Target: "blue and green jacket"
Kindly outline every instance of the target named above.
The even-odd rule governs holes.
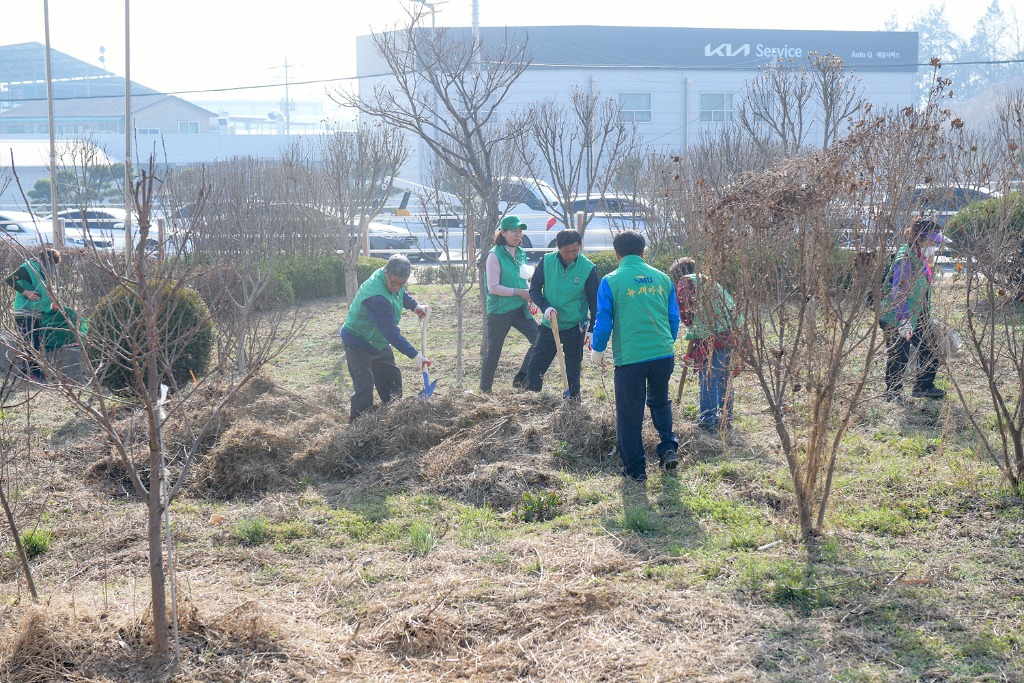
[[[680,321],[675,289],[669,277],[646,263],[638,255],[629,255],[622,258],[617,269],[603,278],[598,289],[598,310],[592,345],[595,351],[604,352],[611,337],[615,365],[619,366],[672,357]]]

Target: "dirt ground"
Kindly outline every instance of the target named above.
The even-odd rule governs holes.
[[[0,679],[14,683],[49,681],[890,681],[1022,681],[1021,501],[1003,493],[991,469],[961,451],[968,432],[955,411],[921,402],[896,413],[869,407],[838,473],[834,523],[822,543],[810,549],[800,544],[789,503],[787,474],[773,445],[770,427],[741,387],[741,428],[723,440],[696,432],[682,410],[677,416],[683,462],[677,477],[653,473],[645,488],[617,478],[613,408],[609,399],[567,404],[557,394],[498,391],[489,397],[445,390],[430,402],[408,397],[349,426],[346,411],[330,390],[296,391],[262,378],[229,411],[172,508],[180,665],[151,655],[145,513],[108,446],[88,421],[35,398],[36,414],[13,422],[6,438],[27,445],[7,462],[4,484],[22,526],[52,530],[53,546],[32,561],[40,601],[30,599],[6,525],[0,533]],[[523,496],[557,496],[557,512],[545,521],[525,521]],[[896,444],[904,451],[894,466],[877,453]],[[171,432],[166,443],[172,454],[185,436]],[[898,522],[877,517],[888,508],[899,510]]]

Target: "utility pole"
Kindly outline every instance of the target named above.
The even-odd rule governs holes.
[[[125,254],[126,264],[130,265],[132,253],[132,224],[133,200],[131,162],[131,136],[133,129],[130,64],[130,25],[129,0],[125,0],[125,189],[125,207],[126,211],[125,226]]]
[[[53,86],[48,0],[43,1],[46,50],[46,77],[49,139],[49,165],[51,196],[51,210],[52,232],[56,246],[60,249],[64,248],[63,224],[57,215],[58,209],[58,194],[56,178],[55,125],[53,94]]]
[[[289,65],[286,54],[283,66],[277,66],[271,68],[283,68],[284,72],[285,96],[284,108],[285,126],[285,130],[286,134],[290,135],[290,114],[291,104],[289,92],[289,67],[294,65]]]

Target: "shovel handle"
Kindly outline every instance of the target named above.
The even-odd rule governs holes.
[[[684,360],[683,366],[681,371],[681,375],[678,387],[676,401],[677,405],[681,400],[687,376],[688,366]],[[688,343],[684,358],[691,355],[693,349],[694,341],[691,339]]]
[[[426,323],[426,318],[420,318],[420,327],[421,345],[421,349],[420,353],[425,357],[427,357],[426,346],[426,333],[425,329]]]
[[[556,353],[559,363],[564,392],[569,392],[569,386],[564,353],[560,339],[560,335],[558,327],[557,311],[551,321],[551,327],[554,338],[556,349]]]

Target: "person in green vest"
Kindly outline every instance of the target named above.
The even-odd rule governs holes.
[[[642,433],[645,403],[650,411],[652,422],[660,438],[657,450],[661,467],[673,471],[678,465],[678,443],[673,431],[672,404],[669,394],[669,381],[674,368],[674,348],[680,320],[675,290],[669,277],[643,261],[645,238],[637,232],[630,230],[617,233],[612,245],[619,262],[617,269],[601,279],[598,292],[596,323],[592,340],[592,361],[601,367],[605,366],[604,353],[611,338],[615,369],[614,379],[617,443],[623,466],[622,475],[638,482],[647,481],[646,462]]]
[[[556,355],[555,342],[551,326],[557,324],[564,353],[569,390],[568,398],[579,400],[581,367],[585,345],[589,346],[596,317],[598,288],[600,281],[594,264],[581,254],[582,238],[576,230],[564,229],[557,233],[555,240],[556,251],[546,254],[530,281],[530,297],[543,315],[528,368],[526,388],[533,391],[541,391],[545,374]]]
[[[526,252],[521,246],[522,232],[527,226],[515,216],[510,215],[503,218],[494,238],[494,245],[488,254],[485,263],[487,342],[486,352],[482,365],[479,389],[481,393],[490,393],[504,343],[510,329],[515,328],[531,343],[511,384],[516,388],[525,388],[527,372],[538,330],[538,326],[531,311],[532,304],[527,282],[530,275]]]
[[[729,292],[717,282],[711,282],[701,274],[697,273],[695,260],[687,257],[677,260],[669,269],[669,276],[675,283],[676,295],[681,321],[688,329],[686,339],[692,343],[685,362],[692,362],[698,373],[699,397],[698,428],[713,433],[723,428],[730,429],[733,412],[733,398],[729,383],[735,331],[743,324],[743,315],[739,313]]]
[[[431,365],[431,361],[418,352],[400,332],[398,325],[403,309],[414,311],[419,318],[425,319],[429,316],[430,306],[418,303],[404,288],[411,273],[411,264],[405,256],[397,254],[390,257],[386,265],[373,273],[359,288],[340,330],[348,369],[353,385],[350,409],[350,422],[373,408],[373,393],[375,387],[383,405],[402,396],[402,383],[401,372],[396,364],[392,347],[415,361],[420,372]]]
[[[933,333],[931,329],[931,308],[930,285],[932,273],[929,263],[945,240],[940,228],[935,222],[919,216],[904,232],[905,243],[898,250],[893,260],[890,277],[884,282],[880,325],[887,343],[887,360],[885,378],[885,400],[894,403],[904,403],[903,384],[910,360],[911,350],[916,347],[918,352],[918,370],[911,393],[912,397],[940,400],[945,398],[946,392],[934,384],[939,363],[939,359],[933,347]]]
[[[56,309],[56,304],[52,301],[46,279],[54,274],[61,259],[61,252],[51,247],[42,247],[35,257],[28,259],[4,281],[15,289],[14,316],[20,332],[35,353],[43,353],[40,320],[43,314]],[[45,382],[45,376],[39,364],[31,353],[26,354],[25,367],[26,375],[34,381]]]

